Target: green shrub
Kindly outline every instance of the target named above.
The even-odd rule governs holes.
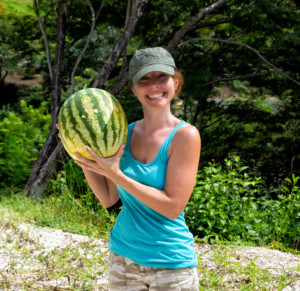
[[[225,165],[224,169],[218,164],[211,163],[198,173],[197,182],[190,200],[186,208],[186,220],[189,227],[193,234],[212,243],[218,240],[239,241],[250,242],[256,245],[268,244],[272,242],[277,241],[287,246],[297,249],[299,246],[300,222],[300,194],[299,187],[296,186],[297,178],[293,176],[293,181],[287,179],[286,183],[291,185],[283,187],[278,199],[274,200],[268,195],[261,177],[250,177],[247,172],[248,168],[242,165],[238,156],[225,160]]]
[[[254,225],[261,224],[261,227],[266,227],[257,215],[258,209],[255,196],[259,194],[259,187],[262,183],[260,178],[250,178],[245,171],[248,167],[241,167],[238,156],[231,159],[225,160],[226,168],[224,169],[219,165],[211,163],[203,169],[203,172],[199,172],[197,179],[197,185],[186,209],[187,221],[193,233],[201,237],[216,239],[239,240],[252,240],[259,239],[259,234],[254,230]]]
[[[32,162],[37,158],[49,131],[50,117],[44,103],[37,109],[27,105],[25,101],[21,101],[21,108],[22,114],[18,115],[11,113],[0,122],[0,187],[21,186],[26,181],[31,171]]]
[[[284,242],[284,244],[295,249],[300,250],[300,187],[296,185],[300,177],[296,177],[292,174],[292,178],[286,178],[282,187],[278,200],[269,200],[267,206],[270,210],[271,215],[271,219],[269,222],[273,227],[274,236],[272,240],[279,242]]]

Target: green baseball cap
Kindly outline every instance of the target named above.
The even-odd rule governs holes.
[[[147,73],[155,71],[162,72],[166,73],[170,75],[174,75],[174,70],[175,72],[176,66],[174,60],[172,56],[168,51],[161,47],[156,47],[152,48],[148,48],[136,51],[130,62],[129,67],[129,72],[133,85],[142,77]]]

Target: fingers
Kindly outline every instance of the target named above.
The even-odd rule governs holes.
[[[99,157],[89,146],[85,146],[86,151],[88,152],[91,157],[95,160],[99,159]]]
[[[74,154],[79,161],[84,164],[94,163],[92,161],[84,157],[78,153],[76,153]]]
[[[121,159],[122,154],[123,156],[125,146],[126,145],[122,144],[119,149],[117,154]]]
[[[76,164],[83,168],[83,169],[90,170],[88,171],[94,170],[94,167],[95,163],[90,160],[85,158],[79,154],[77,153],[75,153],[75,155],[77,159],[78,160],[74,160]]]
[[[74,162],[82,168],[86,170],[93,171],[94,169],[86,164],[85,164],[78,160],[74,160],[76,161]]]
[[[56,124],[56,127],[59,131],[59,126],[60,125]],[[59,134],[58,132],[58,137],[61,138],[60,132]]]
[[[107,163],[112,163],[117,161],[120,160],[120,159],[124,152],[124,145],[121,145],[118,151],[115,156],[108,158],[102,158],[95,153],[89,146],[85,146],[85,148],[87,152],[91,157],[94,161],[89,160],[77,153],[75,155],[77,159],[76,163],[82,167],[87,168],[85,169],[91,168],[91,169],[95,168],[96,170],[97,164],[99,169],[99,165],[103,165],[103,162],[106,163],[105,161],[109,162]]]

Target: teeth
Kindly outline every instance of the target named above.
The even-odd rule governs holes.
[[[159,93],[161,94],[148,95],[150,98],[156,98],[163,97],[164,93]]]

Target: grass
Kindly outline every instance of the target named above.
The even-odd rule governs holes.
[[[111,228],[114,223],[116,216],[113,214],[110,215],[98,202],[96,210],[91,207],[88,207],[79,199],[74,198],[67,190],[64,195],[56,196],[54,195],[44,198],[42,202],[35,201],[20,194],[1,195],[0,214],[3,218],[4,210],[13,213],[13,221],[34,223],[34,224],[39,226],[50,227],[54,229],[59,229],[82,235],[86,235],[93,238],[97,237],[108,238]]]
[[[233,246],[218,246],[213,250],[212,259],[214,263],[214,268],[207,268],[207,262],[203,258],[199,257],[198,268],[198,272],[200,275],[200,286],[199,290],[276,290],[282,290],[296,280],[300,280],[300,266],[292,270],[286,270],[282,269],[281,273],[275,276],[269,273],[267,269],[261,267],[252,260],[247,261],[243,260],[238,261],[234,259],[234,255],[232,254]]]
[[[96,212],[84,207],[80,201],[69,195],[65,194],[60,197],[50,196],[41,203],[35,202],[19,194],[0,195],[0,230],[2,234],[2,239],[0,243],[0,254],[6,255],[6,265],[0,264],[0,290],[107,290],[107,284],[102,282],[107,270],[106,262],[107,254],[96,241],[97,238],[107,239],[116,216],[110,216],[101,206]],[[262,268],[253,260],[246,261],[240,260],[235,260],[233,255],[235,246],[227,243],[227,245],[214,245],[210,251],[209,264],[205,251],[199,257],[198,269],[200,284],[200,290],[282,290],[296,280],[300,280],[300,267],[290,270],[281,269],[281,273],[275,276],[269,273],[267,269]],[[25,222],[42,226],[46,226],[74,233],[88,235],[88,241],[57,247],[50,250],[43,249],[38,237],[32,237],[29,230],[21,229],[18,225]]]

